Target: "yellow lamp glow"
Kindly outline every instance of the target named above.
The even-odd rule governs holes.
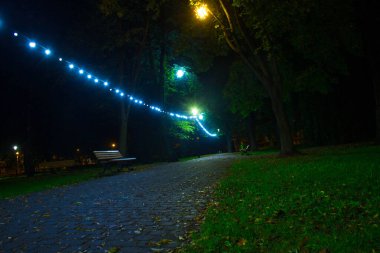
[[[195,9],[195,10],[197,18],[202,19],[200,20],[205,19],[206,19],[208,15],[208,9],[206,4],[204,4],[199,6]]]

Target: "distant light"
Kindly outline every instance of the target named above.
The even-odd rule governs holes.
[[[178,78],[182,78],[184,75],[185,73],[186,72],[181,69],[179,69],[178,71],[177,69],[176,76]]]
[[[18,146],[16,145],[14,145],[13,148],[13,150],[16,150],[14,151],[18,150]]]
[[[174,116],[174,113],[170,113],[170,116]]]
[[[91,73],[90,75],[89,73],[87,76],[88,79],[91,79],[92,77]]]
[[[16,37],[18,37],[18,33],[16,32],[15,31],[13,35]]]
[[[59,57],[59,61],[62,61],[64,59],[60,58]]]
[[[134,97],[130,96],[130,100],[133,100],[133,98]]]
[[[94,82],[97,83],[100,81],[96,78],[95,80],[94,78]]]
[[[139,104],[142,104],[144,102],[140,101],[139,100]]]
[[[69,66],[70,69],[73,69],[74,67],[73,63],[72,65],[71,63]]]
[[[122,92],[121,94],[120,92],[120,96],[124,97],[122,96],[126,95]]]
[[[205,117],[201,114],[197,117],[201,120],[205,119],[203,118]]]
[[[79,72],[79,74],[83,74],[84,72],[84,70],[80,69]]]
[[[108,86],[109,85],[108,82],[104,82],[104,86]]]
[[[46,49],[45,52],[46,55],[50,55],[51,54],[51,50],[50,49]]]
[[[118,93],[121,91],[118,89],[116,89],[115,92]]]
[[[35,48],[36,47],[36,43],[34,42],[29,42],[29,47],[31,48]]]

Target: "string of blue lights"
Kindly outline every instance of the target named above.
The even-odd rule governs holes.
[[[128,99],[136,105],[144,106],[154,111],[161,113],[170,117],[185,120],[195,120],[203,131],[210,137],[217,137],[217,134],[210,133],[201,123],[200,120],[203,120],[203,115],[198,113],[194,115],[186,115],[167,111],[160,108],[161,107],[151,105],[138,98],[137,98],[132,95],[127,93],[119,88],[112,86],[110,82],[107,79],[101,78],[97,75],[92,74],[91,72],[87,71],[82,67],[78,65],[71,61],[66,60],[62,57],[56,57],[52,50],[50,48],[46,47],[32,39],[18,32],[13,32],[13,38],[23,39],[28,46],[32,50],[39,50],[45,55],[57,60],[62,64],[70,71],[76,72],[88,80],[92,81],[96,84],[102,86],[121,98],[125,98]],[[181,73],[182,76],[185,73]]]

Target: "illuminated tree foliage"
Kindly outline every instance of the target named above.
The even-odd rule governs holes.
[[[359,48],[356,30],[353,20],[352,11],[352,3],[348,1],[337,0],[325,2],[319,2],[308,0],[276,1],[278,0],[264,1],[235,0],[231,1],[220,0],[216,1],[206,1],[214,22],[214,28],[219,32],[217,38],[224,38],[230,48],[236,53],[262,84],[270,98],[273,112],[275,116],[280,137],[282,154],[290,154],[294,152],[289,121],[283,101],[289,93],[295,89],[306,89],[323,90],[336,76],[346,71],[345,55],[355,52]],[[203,4],[197,1],[189,1],[194,7]]]

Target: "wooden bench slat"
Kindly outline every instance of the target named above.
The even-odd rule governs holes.
[[[94,153],[97,159],[100,160],[108,160],[117,158],[121,158],[123,157],[119,151],[115,151],[111,150],[112,151],[94,151]]]
[[[125,161],[136,160],[136,158],[119,158],[110,160],[111,161]]]
[[[124,162],[136,160],[136,158],[130,157],[123,157],[120,152],[119,150],[108,150],[104,151],[93,151],[94,155],[95,155],[97,160],[101,163],[106,164],[115,163],[119,163],[121,166],[122,162]]]

